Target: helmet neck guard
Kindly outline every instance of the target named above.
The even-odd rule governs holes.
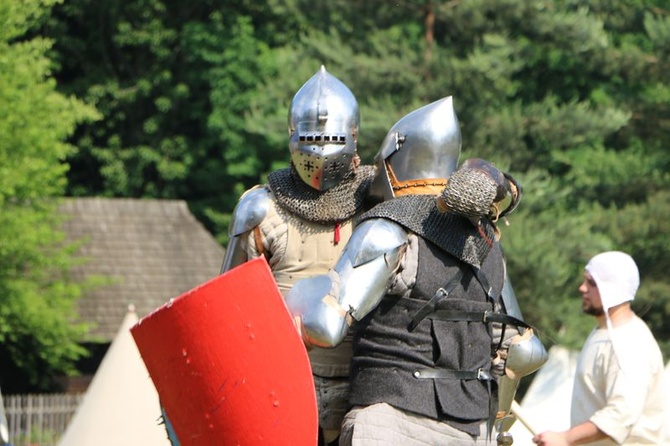
[[[344,221],[352,217],[363,209],[368,189],[374,175],[374,166],[360,166],[336,186],[326,191],[321,192],[310,187],[303,182],[294,168],[281,169],[270,173],[268,179],[269,186],[275,197],[279,206],[291,213],[309,221],[326,224]]]

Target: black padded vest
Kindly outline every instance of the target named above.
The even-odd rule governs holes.
[[[459,429],[472,435],[479,435],[481,423],[490,418],[493,381],[476,378],[478,371],[482,378],[490,377],[492,346],[490,327],[483,320],[475,321],[440,319],[438,314],[482,313],[493,310],[493,303],[474,273],[474,268],[449,254],[434,244],[419,237],[419,248],[417,281],[408,298],[387,295],[375,310],[354,326],[354,353],[351,372],[351,404],[356,405],[368,405],[381,402],[438,420],[442,420]],[[481,270],[494,298],[500,297],[504,278],[503,258],[500,247],[496,242],[481,265]],[[411,330],[412,319],[433,297],[438,289],[445,286],[460,270],[462,275],[449,295],[441,299],[435,308]]]

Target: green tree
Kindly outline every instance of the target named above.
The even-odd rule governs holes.
[[[338,74],[343,73],[362,105],[362,135],[369,131],[364,117],[372,115],[390,125],[405,112],[427,102],[452,93],[463,132],[463,157],[484,157],[519,177],[526,191],[523,203],[502,232],[515,289],[530,322],[539,326],[548,346],[558,342],[578,348],[592,324],[579,312],[578,289],[585,261],[600,250],[617,249],[631,253],[640,266],[643,284],[637,304],[659,339],[668,338],[663,321],[670,309],[670,284],[660,269],[670,263],[670,249],[662,210],[668,207],[666,191],[670,184],[668,156],[664,148],[668,137],[668,89],[670,73],[667,66],[670,30],[667,2],[634,0],[618,2],[479,0],[464,2],[421,0],[398,2],[380,12],[383,1],[330,3],[312,7],[304,0],[287,1],[300,15],[302,38],[292,43],[293,53],[304,59],[325,62]],[[664,344],[666,355],[670,353],[670,345]]]
[[[65,190],[67,165],[63,162],[75,149],[64,141],[73,134],[77,123],[98,117],[94,110],[75,99],[58,93],[51,72],[51,63],[45,55],[52,43],[43,38],[23,39],[27,32],[47,14],[55,0],[28,0],[18,3],[11,0],[0,0],[0,155],[0,282],[0,356],[3,366],[2,375],[3,385],[9,384],[13,390],[48,389],[53,374],[74,371],[74,363],[84,352],[77,342],[84,327],[76,322],[74,305],[82,287],[68,279],[67,272],[72,262],[71,249],[63,244],[63,235],[58,229],[57,200]]]
[[[155,0],[146,1],[74,0],[59,6],[43,32],[56,40],[53,56],[59,65],[58,78],[63,91],[74,94],[95,105],[105,117],[105,121],[81,126],[70,141],[81,150],[68,158],[72,166],[69,176],[68,194],[78,196],[185,198],[194,212],[216,235],[225,233],[229,213],[245,185],[258,181],[261,173],[267,171],[273,157],[267,157],[268,136],[249,133],[244,125],[244,116],[259,79],[270,72],[272,65],[265,56],[266,46],[258,37],[249,12],[262,16],[262,9],[253,2],[210,1],[193,3]]]
[[[72,0],[61,6],[45,31],[58,42],[53,53],[59,64],[58,77],[62,90],[89,99],[103,112],[106,120],[81,127],[71,141],[82,149],[72,160],[69,194],[184,198],[225,245],[227,220],[241,191],[263,180],[269,171],[287,165],[286,112],[292,95],[322,64],[351,88],[361,107],[360,151],[365,162],[371,162],[388,128],[409,110],[452,94],[463,132],[463,156],[487,158],[521,180],[526,196],[502,233],[514,285],[528,320],[539,327],[548,345],[561,342],[578,348],[590,324],[579,314],[576,291],[585,261],[599,250],[618,249],[630,252],[642,267],[641,311],[659,338],[667,331],[662,322],[670,312],[670,286],[662,270],[670,261],[663,209],[668,208],[670,157],[667,151],[670,86],[670,24],[667,0],[584,1],[570,0],[473,0],[466,2],[426,0],[310,2],[306,0],[267,0],[263,2],[212,0],[187,4],[170,0]]]

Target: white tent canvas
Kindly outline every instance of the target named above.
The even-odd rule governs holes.
[[[99,367],[82,401],[59,443],[59,446],[80,446],[84,445],[109,446],[125,445],[130,446],[170,446],[164,427],[160,422],[160,408],[158,395],[130,332],[130,328],[139,320],[136,313],[130,308],[117,334]]]
[[[560,346],[555,346],[550,349],[547,363],[538,371],[520,404],[520,414],[524,421],[537,433],[548,430],[561,431],[570,428],[570,409],[576,364],[579,352],[567,349]],[[533,434],[522,422],[516,421],[510,430],[514,440],[514,446],[534,446],[532,440]],[[667,401],[670,401],[670,362],[668,362],[665,369]],[[665,444],[670,444],[670,403],[666,408],[666,422],[665,429],[668,440]]]
[[[523,399],[520,404],[522,418],[537,432],[548,430],[564,430],[569,428],[571,397],[577,358],[579,353],[560,346],[554,346],[549,350],[548,360],[536,374]],[[535,444],[531,440],[533,435],[523,423],[516,421],[510,430],[514,440],[514,446],[531,446]]]
[[[7,419],[5,414],[4,405],[1,392],[0,393],[0,445],[4,445],[8,444],[9,440],[9,432]]]

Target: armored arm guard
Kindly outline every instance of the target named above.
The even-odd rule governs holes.
[[[498,379],[498,412],[496,418],[497,441],[498,445],[511,445],[513,440],[508,432],[515,420],[512,410],[512,406],[521,379],[536,371],[547,361],[548,357],[546,350],[532,328],[521,328],[518,333],[503,342],[503,349],[500,353],[504,360],[504,374]],[[516,297],[506,272],[502,295],[502,300],[507,314],[518,319],[523,320]]]
[[[300,319],[302,335],[306,343],[320,347],[335,347],[343,340],[353,320],[360,320],[376,307],[386,293],[388,282],[396,270],[407,242],[408,235],[405,229],[392,221],[384,219],[371,219],[363,222],[355,229],[335,267],[326,274],[301,280],[296,283],[286,297],[287,304],[293,316]]]
[[[256,227],[261,223],[267,214],[269,205],[269,192],[264,186],[258,186],[249,190],[242,195],[233,212],[229,233],[230,238],[226,251],[221,269],[221,274],[247,261],[248,257],[241,242],[243,236]]]

